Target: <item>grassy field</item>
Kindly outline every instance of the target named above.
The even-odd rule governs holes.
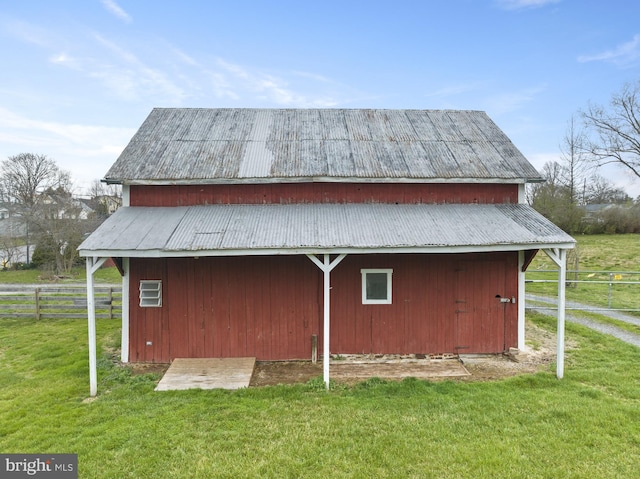
[[[98,334],[104,355],[99,362],[99,397],[88,401],[88,373],[85,322],[68,320],[31,321],[0,319],[0,450],[4,453],[78,453],[81,478],[339,477],[588,477],[593,478],[634,477],[640,469],[640,355],[638,349],[569,324],[567,337],[579,347],[568,352],[566,376],[559,382],[550,371],[493,382],[431,382],[408,379],[399,383],[371,380],[350,388],[337,386],[330,392],[324,391],[320,378],[303,385],[254,388],[234,392],[214,391],[153,392],[156,375],[132,376],[128,369],[116,366],[110,355],[117,348],[118,322],[105,320],[98,321]],[[554,320],[539,315],[529,319],[552,330]]]
[[[409,379],[397,383],[373,379],[351,387],[336,385],[327,393],[320,378],[301,385],[254,388],[236,391],[193,391],[154,392],[157,375],[135,375],[113,361],[119,347],[119,321],[98,320],[99,360],[99,396],[88,399],[88,363],[86,322],[81,320],[21,320],[0,318],[0,453],[78,453],[80,478],[250,478],[254,477],[419,478],[501,477],[520,478],[585,478],[637,477],[640,464],[640,349],[573,324],[567,324],[567,342],[575,346],[567,351],[565,377],[557,381],[552,363],[545,372],[486,382],[432,382]],[[553,332],[556,319],[530,314],[527,319]]]
[[[50,272],[35,269],[17,270],[0,270],[0,284],[6,283],[19,284],[37,284],[41,283],[45,284],[58,283],[84,283],[86,280],[86,267],[75,267],[70,273],[62,277],[57,276]],[[94,275],[96,282],[103,283],[110,283],[121,284],[121,277],[116,267],[100,268]]]
[[[568,300],[606,307],[640,309],[640,284],[625,284],[624,281],[640,281],[640,235],[628,234],[626,235],[582,235],[575,237],[578,243],[575,251],[570,253],[567,268],[571,270],[579,269],[577,279],[593,283],[570,283],[566,293]],[[557,268],[543,252],[539,252],[527,270],[527,280],[550,280],[557,281]],[[526,292],[550,295],[557,295],[557,283],[534,283],[527,283]],[[568,274],[568,280],[576,279],[575,275]],[[611,279],[612,285],[610,290],[608,283]],[[574,261],[577,256],[577,269]],[[604,283],[594,283],[599,281]]]

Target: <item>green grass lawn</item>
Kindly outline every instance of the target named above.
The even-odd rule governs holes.
[[[570,254],[567,269],[575,270],[575,263],[570,262],[577,254],[578,260],[579,280],[603,281],[606,283],[575,283],[566,289],[566,299],[598,306],[625,309],[640,309],[640,284],[624,284],[623,281],[640,281],[640,234],[626,234],[624,235],[576,235],[577,245],[574,253]],[[557,268],[543,252],[539,252],[527,270],[527,280],[548,280],[557,281]],[[553,296],[557,295],[557,283],[552,282],[544,283],[527,283],[526,292]],[[611,278],[609,272],[627,272]],[[607,283],[613,278],[611,291]],[[568,281],[575,278],[568,273]],[[592,271],[599,271],[599,273],[589,273]]]
[[[19,284],[37,284],[42,283],[46,284],[57,283],[82,283],[86,282],[86,269],[83,265],[79,267],[74,267],[70,273],[61,278],[56,276],[50,272],[37,269],[15,270],[0,270],[0,285],[4,283]],[[122,279],[116,267],[106,267],[98,270],[94,275],[96,283],[105,283],[120,284]]]
[[[118,347],[119,321],[98,320],[99,349],[105,353],[99,361],[99,396],[89,401],[86,322],[78,320],[53,320],[33,321],[0,319],[0,451],[4,453],[78,453],[81,478],[342,477],[458,477],[554,477],[636,477],[640,467],[640,350],[574,325],[567,325],[567,338],[579,346],[568,352],[565,379],[556,380],[552,364],[548,371],[492,382],[430,382],[410,379],[397,383],[373,379],[352,387],[336,386],[326,393],[319,378],[306,384],[227,391],[194,391],[154,392],[156,375],[132,376],[128,369],[116,366],[111,356]],[[554,329],[555,319],[532,315],[529,319],[548,329]]]
[[[576,347],[567,351],[564,380],[555,379],[553,364],[544,372],[488,382],[432,382],[410,379],[395,383],[374,379],[349,387],[334,384],[327,393],[320,377],[306,384],[227,391],[191,391],[153,392],[158,375],[133,375],[114,361],[119,347],[120,321],[98,320],[99,397],[88,400],[89,383],[86,320],[25,320],[0,318],[0,453],[78,453],[80,478],[183,478],[242,477],[457,478],[465,477],[554,478],[637,478],[640,464],[640,349],[573,324],[567,324],[567,341]],[[640,270],[640,235],[619,235],[615,237],[578,237],[584,269]],[[553,332],[554,318],[529,313],[528,320]],[[116,270],[104,272],[110,282],[120,281]],[[589,246],[591,239],[604,241],[602,248]],[[82,267],[74,280],[85,281]],[[32,275],[23,282],[37,282]]]

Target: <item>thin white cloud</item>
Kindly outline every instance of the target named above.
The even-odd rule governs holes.
[[[180,65],[174,69],[181,71],[178,75],[189,87],[189,92],[196,92],[199,96],[213,94],[216,99],[229,100],[235,103],[251,101],[252,96],[261,102],[287,106],[314,106],[323,107],[334,106],[339,103],[327,95],[315,98],[299,93],[297,88],[291,87],[288,81],[281,77],[257,71],[253,69],[233,63],[223,58],[217,57],[213,63],[207,64],[173,46],[169,46],[166,50],[172,52]],[[327,77],[303,71],[294,70],[289,73],[289,80],[301,80],[307,86],[310,81],[328,85],[336,86],[336,82]],[[189,68],[193,69],[199,74],[194,74]],[[319,90],[314,86],[313,91]]]
[[[113,40],[103,33],[94,31],[84,36],[78,36],[87,30],[66,31],[62,37],[54,31],[15,21],[9,30],[5,23],[4,29],[20,40],[34,44],[48,51],[48,62],[53,66],[70,70],[95,81],[105,92],[128,102],[141,102],[174,106],[183,106],[189,101],[197,101],[201,104],[224,102],[228,104],[273,105],[291,107],[329,107],[351,102],[352,89],[320,74],[293,69],[286,72],[266,72],[219,58],[205,60],[170,44],[160,37],[152,41],[127,43]],[[103,7],[123,18],[130,18],[114,0],[101,0]]]
[[[532,153],[526,156],[527,158],[540,173],[545,165],[545,164],[555,162],[561,162],[560,152],[552,153],[547,152],[545,153]]]
[[[510,91],[496,90],[495,86],[488,85],[484,82],[455,84],[425,93],[424,97],[429,99],[431,108],[452,109],[477,109],[486,111],[491,115],[501,115],[521,110],[527,105],[534,101],[539,94],[546,89],[546,85],[537,86]]]
[[[497,5],[501,8],[508,10],[514,10],[529,9],[538,8],[553,4],[558,3],[563,0],[496,0]]]
[[[98,42],[115,56],[115,62],[99,61],[93,60],[86,62],[85,68],[90,76],[100,79],[109,89],[124,99],[133,100],[150,95],[166,97],[166,101],[179,104],[187,95],[184,89],[171,80],[163,71],[149,66],[143,62],[133,53],[123,48],[99,34],[93,36]]]
[[[578,62],[584,63],[598,61],[610,62],[611,63],[622,66],[632,64],[640,60],[640,34],[635,34],[633,39],[618,46],[611,50],[607,50],[601,53],[590,55],[582,55],[578,57]]]
[[[65,52],[60,52],[49,57],[49,61],[54,64],[66,67],[71,69],[78,70],[82,70],[81,61]]]
[[[152,67],[143,62],[133,53],[109,40],[102,35],[93,33],[93,37],[104,50],[96,49],[96,44],[90,38],[67,38],[58,35],[55,31],[49,30],[21,21],[4,22],[2,27],[5,32],[22,41],[50,51],[48,61],[52,64],[80,72],[88,77],[100,80],[105,87],[119,97],[128,100],[137,100],[148,96],[163,97],[167,103],[180,104],[188,94],[163,71]],[[182,60],[185,61],[190,57],[183,55]]]
[[[448,86],[432,91],[427,92],[425,95],[428,98],[444,98],[458,95],[475,91],[479,89],[480,85],[476,83],[472,83],[468,84],[461,83]]]
[[[135,128],[120,128],[40,120],[16,113],[0,106],[0,158],[6,158],[16,154],[25,152],[45,154],[54,160],[60,168],[70,171],[74,182],[87,186],[91,181],[101,178],[123,149],[135,132]]]
[[[169,48],[179,60],[188,65],[193,66],[199,66],[199,63],[191,56],[179,49],[175,47],[171,46]]]
[[[316,81],[322,83],[334,84],[335,82],[331,79],[322,75],[317,74],[309,72],[299,71],[293,71],[292,74],[299,77],[305,78]]]
[[[105,9],[120,19],[128,23],[132,23],[132,17],[126,12],[113,0],[100,0]]]
[[[506,92],[491,96],[485,100],[487,110],[493,114],[501,114],[513,112],[519,110],[524,106],[534,101],[537,95],[547,88],[544,86],[538,86],[516,91]]]
[[[54,43],[51,32],[40,27],[20,20],[14,20],[3,24],[3,30],[11,36],[23,42],[32,44],[41,47],[50,47],[52,43]]]
[[[47,144],[63,142],[82,146],[88,150],[103,150],[110,147],[104,145],[114,141],[120,145],[123,140],[127,141],[132,136],[133,130],[125,128],[102,127],[35,120],[15,113],[7,109],[0,107],[0,126],[6,134],[5,141],[11,141],[12,133],[21,133],[27,136],[32,142],[35,137],[40,139],[35,144]]]
[[[244,67],[229,62],[218,57],[217,64],[223,71],[222,79],[231,76],[230,80],[224,83],[228,85],[232,84],[236,85],[235,94],[239,96],[243,96],[239,92],[243,90],[250,94],[256,95],[259,100],[266,102],[289,107],[330,107],[335,106],[340,103],[329,96],[313,98],[297,92],[295,89],[291,88],[286,80],[276,76],[252,71]],[[300,76],[299,72],[293,74]]]
[[[138,64],[140,63],[136,55],[126,50],[115,43],[109,40],[103,36],[95,32],[94,37],[98,42],[109,50],[121,59],[128,63],[134,64]]]

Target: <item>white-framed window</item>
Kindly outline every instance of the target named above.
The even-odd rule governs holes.
[[[392,269],[361,269],[362,279],[362,304],[392,304]]]
[[[162,307],[162,280],[140,280],[139,291],[140,307]]]

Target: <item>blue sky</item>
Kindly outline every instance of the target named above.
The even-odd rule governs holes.
[[[321,0],[147,1],[139,0],[0,0],[0,159],[23,152],[46,154],[71,173],[79,193],[93,180],[101,179],[153,107],[208,107],[473,109],[486,111],[537,168],[559,157],[559,147],[571,116],[592,103],[605,104],[625,83],[640,80],[640,2],[625,0]],[[640,181],[634,181],[621,169],[610,169],[602,173],[633,196],[640,195]]]

